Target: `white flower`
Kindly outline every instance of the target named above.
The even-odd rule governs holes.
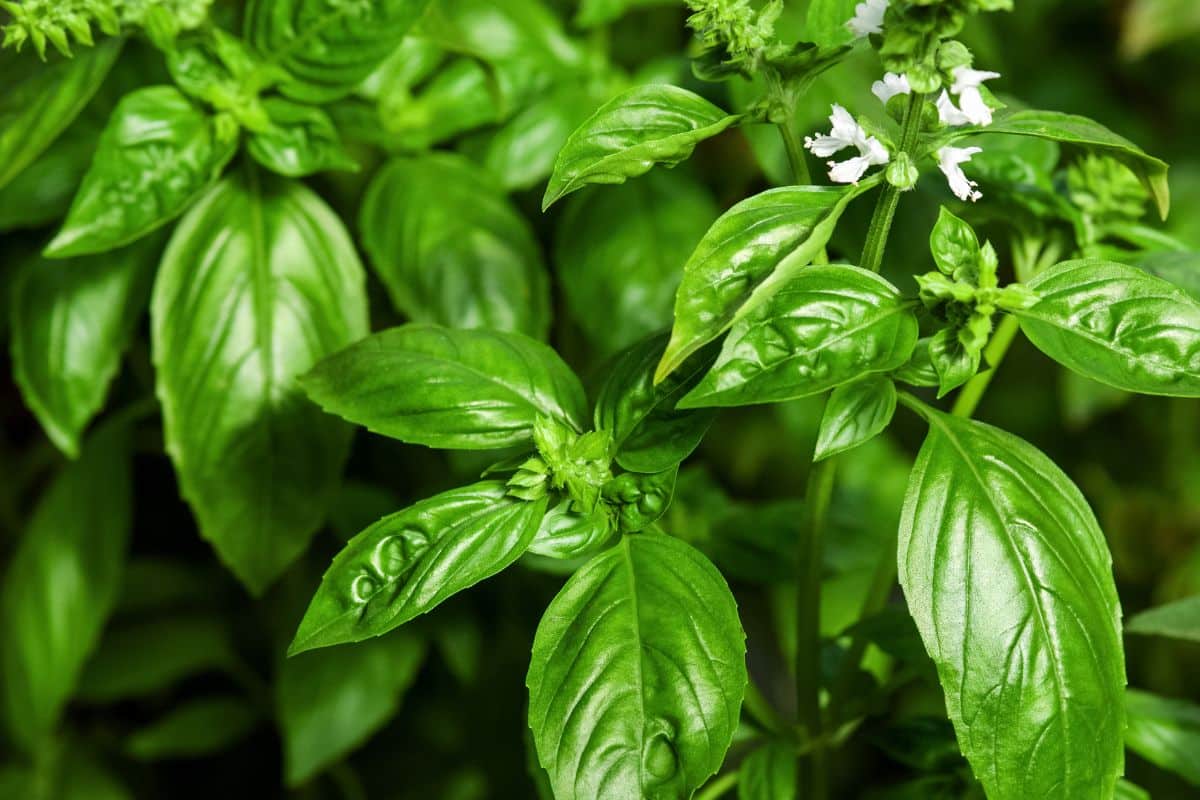
[[[877,34],[882,32],[882,25],[889,0],[865,0],[855,6],[855,16],[845,24],[857,38],[861,38],[871,34]]]
[[[834,103],[830,117],[831,134],[805,138],[804,146],[819,157],[825,158],[848,147],[857,148],[859,155],[841,162],[829,161],[829,176],[832,181],[840,183],[857,183],[870,166],[889,163],[889,155],[885,146],[875,137],[869,136],[844,107]]]
[[[948,146],[940,148],[937,152],[939,167],[946,177],[952,192],[960,199],[974,202],[982,197],[982,193],[976,190],[977,183],[968,179],[959,165],[969,162],[974,155],[983,151],[978,147],[971,147],[961,148]]]
[[[952,71],[953,82],[949,91],[958,96],[959,103],[956,107],[945,90],[937,101],[940,121],[945,125],[956,126],[965,124],[988,125],[992,123],[992,111],[985,103],[979,88],[985,81],[1000,77],[1000,73],[973,69],[966,67],[957,67]]]
[[[906,95],[911,93],[911,88],[906,75],[887,72],[882,80],[873,82],[871,91],[885,106],[892,97],[902,94]]]

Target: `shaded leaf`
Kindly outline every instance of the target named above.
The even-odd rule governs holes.
[[[894,383],[889,377],[871,376],[835,388],[828,399],[821,421],[814,457],[814,461],[819,461],[830,456],[853,448],[874,437],[887,428],[895,412],[897,395]]]
[[[132,733],[126,741],[126,751],[136,760],[149,761],[173,758],[192,758],[210,755],[232,746],[246,736],[257,722],[257,716],[252,705],[244,698],[233,696],[211,696],[187,701],[173,708],[158,720]]]
[[[1128,619],[1125,624],[1125,632],[1147,635],[1159,635],[1184,640],[1200,642],[1200,596],[1192,596],[1141,612]]]
[[[1131,689],[1126,693],[1125,706],[1127,718],[1125,741],[1129,749],[1162,768],[1178,775],[1195,786],[1200,786],[1200,761],[1196,760],[1200,748],[1200,706],[1190,702],[1162,697],[1147,692]]]

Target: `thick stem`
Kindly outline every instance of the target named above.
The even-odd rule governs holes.
[[[799,721],[814,746],[798,772],[800,797],[822,800],[827,796],[827,780],[820,699],[821,651],[820,621],[824,539],[829,507],[833,491],[836,469],[836,458],[831,458],[813,465],[809,477],[806,495],[807,523],[804,527],[800,553],[799,583],[797,593],[797,639],[796,684]]]
[[[860,262],[862,268],[877,272],[879,271],[892,224],[898,206],[901,190],[889,183],[885,183],[873,213]],[[914,93],[909,96],[909,101],[902,120],[902,132],[898,152],[910,155],[914,149],[919,132],[924,95]]]
[[[777,127],[784,143],[794,182],[798,185],[807,185],[811,183],[811,177],[805,157],[801,140],[795,126],[794,115],[789,113],[783,122],[777,123]]]

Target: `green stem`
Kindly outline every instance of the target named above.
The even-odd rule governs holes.
[[[794,182],[798,185],[806,185],[811,184],[811,177],[805,157],[801,140],[795,126],[794,113],[789,113],[785,119],[777,125],[784,143]]]
[[[968,418],[973,415],[997,370],[1005,357],[1019,329],[1017,318],[1012,315],[1005,315],[985,349],[983,355],[988,368],[972,377],[958,394],[951,412],[954,416]]]
[[[749,716],[757,722],[764,730],[776,734],[783,734],[787,732],[788,726],[780,717],[752,679],[747,684],[743,704],[743,708]]]
[[[799,584],[797,590],[797,649],[795,677],[799,720],[807,737],[815,744],[802,769],[798,771],[800,797],[822,800],[827,796],[827,781],[820,700],[821,648],[820,621],[824,536],[836,473],[836,457],[812,465],[805,500],[808,513],[800,553]]]
[[[901,190],[889,183],[886,183],[877,201],[870,224],[860,263],[862,268],[877,272],[879,271],[892,224],[898,206]],[[911,93],[902,121],[902,133],[897,153],[911,154],[915,147],[919,132],[924,95]]]
[[[715,800],[736,786],[739,776],[739,772],[735,770],[718,777],[706,784],[695,797],[695,800]]]

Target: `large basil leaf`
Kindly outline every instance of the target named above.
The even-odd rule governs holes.
[[[876,273],[844,265],[807,266],[755,313],[736,323],[723,343],[721,351],[712,369],[678,405],[682,408],[740,405],[781,401],[816,394],[871,373],[887,371],[903,365],[913,352],[918,336],[918,323],[911,303],[903,299],[897,289]]]
[[[601,351],[614,352],[668,326],[681,269],[718,212],[707,189],[685,172],[656,172],[618,188],[598,187],[571,197],[556,233],[555,262],[571,315]]]
[[[536,632],[527,681],[530,692],[529,718],[540,762],[549,774],[557,800],[686,798],[720,766],[738,723],[740,705],[747,680],[744,637],[733,596],[718,570],[687,543],[659,534],[643,533],[627,536],[578,570],[548,607]]]
[[[360,220],[364,247],[396,306],[414,320],[464,328],[488,328],[518,331],[543,338],[549,325],[549,288],[539,249],[528,224],[489,177],[463,157],[448,153],[392,160],[374,178],[364,200]]]
[[[1200,761],[1196,758],[1200,750],[1200,707],[1193,703],[1162,697],[1146,692],[1131,689],[1126,693],[1125,706],[1127,721],[1125,741],[1128,748],[1152,763],[1179,775],[1195,786],[1200,786]]]
[[[0,52],[0,188],[5,185],[37,158],[78,115],[97,91],[115,62],[121,48],[121,39],[112,38],[85,49],[71,59],[50,55],[48,64],[39,63],[9,47]]]
[[[716,337],[763,302],[800,268],[808,265],[827,242],[846,204],[866,185],[866,181],[858,187],[843,189],[810,186],[774,188],[736,204],[711,226],[685,265],[684,272],[676,297],[672,335],[655,378],[661,380],[699,348]]]
[[[295,379],[320,358],[367,334],[364,274],[351,240],[338,218],[317,196],[301,185],[250,170],[221,182],[190,210],[176,230],[164,256],[151,301],[152,335],[158,395],[163,407],[166,447],[175,465],[182,492],[198,518],[200,530],[235,574],[253,591],[260,591],[302,551],[324,517],[339,477],[352,431],[305,401]]]
[[[37,504],[31,521],[12,558],[0,590],[0,661],[2,665],[4,704],[11,740],[27,748],[36,747],[50,734],[117,599],[131,525],[131,487],[128,425],[114,420],[87,440],[80,459],[67,465]]]
[[[590,183],[615,184],[645,173],[656,164],[673,166],[688,158],[698,143],[719,133],[737,122],[741,117],[727,114],[705,99],[689,91],[667,84],[650,84],[633,88],[604,104],[569,136],[558,156],[542,202],[543,210],[560,198]]]
[[[698,353],[689,363],[688,368],[679,370],[657,385],[652,378],[667,339],[666,334],[652,336],[629,348],[616,357],[599,392],[594,409],[595,429],[607,431],[612,435],[615,461],[626,470],[649,473],[659,472],[682,461],[696,449],[712,421],[714,412],[675,410],[677,401],[692,388],[711,364],[713,352]]]
[[[1159,635],[1189,641],[1200,642],[1200,595],[1175,601],[1140,613],[1127,620],[1125,627],[1126,632],[1147,635]]]
[[[1065,113],[1035,110],[1020,110],[1012,112],[1000,112],[984,131],[989,134],[1000,133],[1033,136],[1083,147],[1100,152],[1121,161],[1136,174],[1150,192],[1162,217],[1166,218],[1170,203],[1167,175],[1168,165],[1161,160],[1147,154],[1136,145],[1089,118]]]
[[[1193,397],[1200,396],[1200,303],[1173,285],[1133,267],[1097,259],[1081,259],[1060,263],[1036,275],[1028,284],[1041,298],[1031,308],[1015,311],[1025,335],[1045,354],[1085,377],[1123,390],[1148,394]]]
[[[358,641],[380,635],[432,609],[449,596],[501,571],[523,554],[534,537],[548,505],[545,499],[530,503],[507,496],[503,481],[487,481],[439,494],[382,519],[355,536],[335,558],[303,618],[288,655],[334,644]]]
[[[212,117],[196,106],[174,87],[160,86],[141,89],[127,95],[116,107],[99,141],[97,151],[60,232],[45,249],[49,257],[64,257],[108,251],[137,239],[180,215],[217,177],[236,151],[236,137],[221,138]]]
[[[26,402],[56,446],[73,458],[78,455],[80,433],[100,409],[147,301],[161,240],[146,240],[114,253],[57,261],[37,258],[27,263],[12,289],[12,350],[14,375]]]
[[[162,717],[131,734],[126,742],[126,750],[133,758],[143,761],[199,757],[222,751],[244,738],[257,722],[256,708],[243,697],[223,695],[215,695],[188,701],[176,706]]]
[[[520,334],[486,330],[459,330],[430,325],[410,324],[377,333],[322,361],[304,378],[303,385],[310,398],[329,411],[377,433],[413,443],[442,448],[491,449],[528,442],[537,416],[551,416],[580,431],[586,416],[586,399],[578,378],[551,348]]]
[[[851,449],[881,433],[890,423],[896,409],[897,395],[893,381],[886,376],[872,375],[863,379],[839,386],[830,394],[820,424],[814,455],[814,461],[819,461],[838,453]]]
[[[297,786],[339,760],[364,742],[396,713],[404,694],[415,678],[422,662],[425,649],[423,640],[410,631],[404,630],[350,647],[331,648],[286,659],[281,666],[276,685],[277,708],[284,745],[285,774],[288,786]]]
[[[743,761],[739,771],[738,788],[738,800],[795,800],[797,791],[797,761],[795,748],[784,741],[772,741],[756,749]]]
[[[1023,800],[1030,797],[1111,797],[1123,764],[1123,692],[1125,681],[1119,606],[1105,540],[1082,494],[1052,461],[1032,446],[997,428],[926,409],[930,429],[912,470],[900,526],[899,578],[925,646],[936,665],[961,748],[991,800]]]
[[[348,2],[344,0],[251,0],[245,12],[244,37],[264,58],[286,69],[290,76],[278,89],[290,98],[309,103],[324,103],[349,93],[392,53],[428,5],[428,0],[373,0],[369,2]]]

